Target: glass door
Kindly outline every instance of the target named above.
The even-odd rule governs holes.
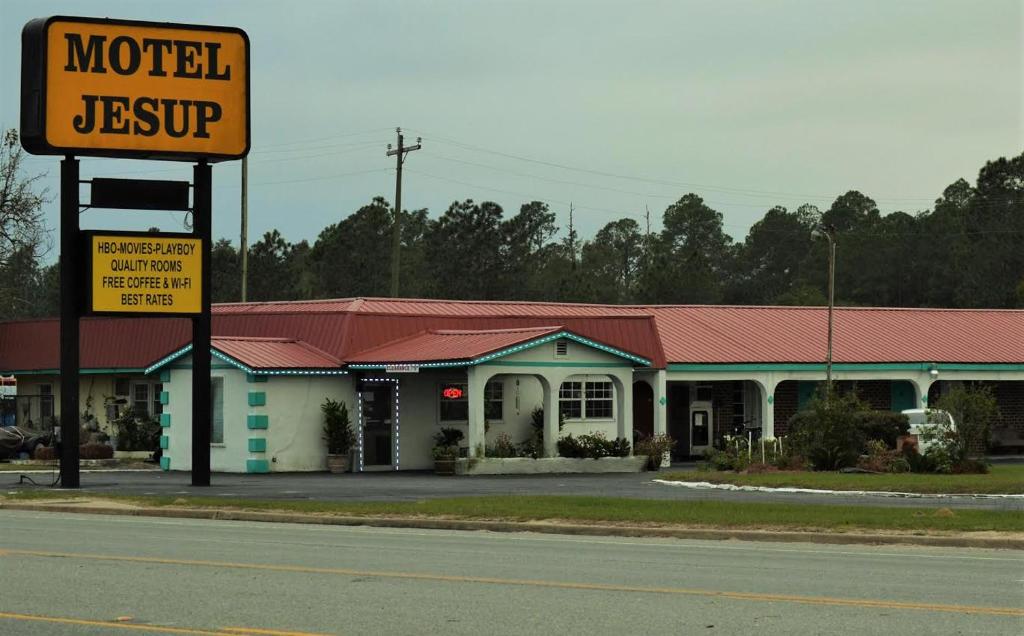
[[[362,391],[363,433],[363,468],[388,467],[393,465],[392,455],[393,441],[392,437],[393,411],[392,387],[390,382],[367,384]]]

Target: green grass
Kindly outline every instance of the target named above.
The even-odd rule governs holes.
[[[938,507],[920,508],[744,503],[713,501],[685,502],[596,497],[556,496],[488,496],[440,499],[411,502],[341,502],[248,500],[213,497],[108,497],[153,506],[180,506],[365,516],[403,516],[525,521],[536,520],[563,520],[572,522],[711,527],[746,529],[768,528],[772,529],[849,531],[870,530],[913,532],[985,531],[1024,532],[1024,512],[979,510],[949,510]],[[11,500],[67,498],[67,493],[31,491],[7,497]]]
[[[845,474],[834,472],[784,472],[753,474],[742,474],[718,471],[692,471],[667,473],[660,476],[661,479],[680,481],[705,481],[713,483],[775,487],[792,487],[839,490],[868,490],[893,492],[934,493],[1024,494],[1024,465],[992,465],[990,473],[981,475],[905,474]]]

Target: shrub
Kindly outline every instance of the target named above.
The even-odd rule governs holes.
[[[898,437],[906,434],[909,430],[909,423],[907,417],[901,413],[875,410],[867,410],[856,413],[857,423],[865,439],[882,441],[889,448],[895,448]]]
[[[453,461],[458,458],[459,454],[458,446],[435,446],[432,451],[434,459],[438,461]]]
[[[867,454],[860,457],[857,463],[857,467],[863,470],[882,473],[903,473],[911,471],[911,466],[904,454],[891,448],[882,440],[871,440],[866,443]]]
[[[665,454],[670,452],[676,446],[676,441],[666,434],[652,435],[654,436],[645,437],[638,441],[636,445],[636,454],[648,456],[648,463],[647,468],[650,470],[657,470],[661,465]]]
[[[324,418],[323,438],[327,444],[327,453],[333,455],[346,455],[354,443],[355,437],[351,427],[350,419],[346,404],[328,398],[320,405]]]
[[[627,440],[620,438],[613,440],[608,440],[601,432],[590,435],[585,434],[574,438],[571,434],[559,440],[557,444],[559,455],[563,457],[574,458],[591,458],[596,459],[604,457],[624,457],[629,455],[631,446]]]
[[[855,465],[866,441],[858,416],[859,412],[866,410],[861,402],[853,395],[838,396],[833,394],[831,399],[813,397],[807,410],[794,417],[790,423],[789,439],[794,452],[806,458],[815,470],[834,470]]]
[[[464,437],[464,433],[459,429],[451,427],[442,427],[433,437],[436,446],[441,447],[458,447]]]
[[[544,421],[544,408],[538,405],[531,413],[530,423],[533,430],[533,436],[541,445],[543,441]],[[558,430],[560,434],[565,424],[565,417],[563,413],[559,413]]]
[[[486,450],[486,456],[500,458],[513,458],[519,455],[517,447],[512,441],[508,433],[502,432],[497,435],[494,445]]]
[[[935,427],[936,442],[944,447],[949,454],[954,465],[964,463],[979,456],[988,448],[992,424],[998,420],[1000,414],[997,402],[989,387],[971,387],[957,386],[941,397],[935,405],[936,409],[948,412],[954,420],[952,427],[945,418],[936,418]]]
[[[79,446],[79,455],[81,459],[109,459],[113,458],[114,450],[111,446],[99,443],[89,443]]]
[[[158,422],[147,415],[136,415],[132,409],[128,409],[112,423],[118,432],[117,439],[117,450],[126,451],[152,451],[158,449],[161,428]]]

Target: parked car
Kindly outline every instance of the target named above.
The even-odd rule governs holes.
[[[917,447],[919,453],[924,454],[934,442],[925,440],[922,435],[924,432],[942,425],[946,426],[951,430],[955,430],[955,423],[951,415],[946,411],[935,409],[908,409],[900,412],[908,418],[909,428],[908,433],[904,438],[903,444],[912,443]]]

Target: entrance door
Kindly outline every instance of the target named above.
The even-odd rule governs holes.
[[[673,459],[682,459],[688,457],[690,453],[689,413],[690,389],[688,384],[678,383],[668,383],[667,387],[668,397],[668,433],[677,442],[672,452]]]
[[[654,436],[654,400],[652,387],[644,381],[635,381],[633,385],[633,411],[634,443],[639,439]]]
[[[393,401],[391,393],[392,387],[390,382],[365,385],[362,392],[363,432],[363,468],[371,469],[375,467],[390,467],[393,463],[392,457]]]

